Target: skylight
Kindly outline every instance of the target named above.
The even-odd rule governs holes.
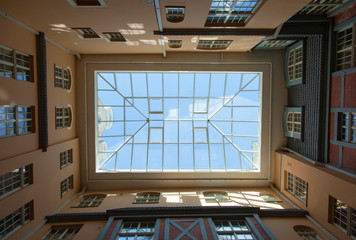
[[[261,73],[253,72],[137,72],[107,72],[97,71],[96,76],[96,92],[97,96],[96,109],[96,165],[97,172],[247,172],[260,170],[260,144],[261,80]]]

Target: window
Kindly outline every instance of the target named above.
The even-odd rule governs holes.
[[[296,197],[304,203],[306,204],[307,200],[308,184],[307,182],[303,180],[289,172],[287,172],[287,190]]]
[[[104,1],[105,0],[67,0],[69,4],[76,8],[85,8],[102,7],[107,7],[107,6]]]
[[[169,40],[168,43],[170,48],[180,48],[182,45],[182,40]]]
[[[302,139],[303,128],[303,108],[301,107],[285,107],[284,114],[284,118],[283,122],[284,126],[284,136],[286,137],[290,137],[298,139]]]
[[[83,196],[81,200],[75,207],[98,207],[102,202],[105,199],[106,195],[107,194],[89,194],[91,195],[87,195]]]
[[[122,225],[120,230],[118,234],[117,240],[125,240],[130,239],[134,240],[143,239],[153,239],[154,232],[155,228],[155,222],[124,222]]]
[[[354,112],[341,112],[343,113],[339,113],[339,140],[347,142],[356,143],[356,113]]]
[[[83,39],[91,39],[100,38],[100,37],[93,29],[89,28],[72,28],[73,30],[77,31],[79,37]]]
[[[14,78],[18,80],[29,81],[33,82],[33,57],[10,48],[5,47],[0,45],[0,77]]]
[[[58,66],[55,65],[55,87],[60,88],[66,89],[70,89],[71,85],[71,77],[70,72],[68,69],[62,68]]]
[[[286,83],[286,87],[289,87],[304,83],[303,82],[303,45],[302,41],[299,42],[287,48],[286,55]]]
[[[25,187],[30,184],[32,184],[32,165],[29,165],[16,169],[11,172],[4,174],[0,176],[0,198],[9,194],[15,191]]]
[[[56,107],[56,127],[57,129],[62,128],[69,127],[71,124],[71,111],[70,107]]]
[[[339,30],[336,35],[336,71],[338,71],[350,68],[355,67],[355,63],[356,61],[355,57],[356,45],[353,41],[355,39],[354,34],[355,36],[355,24],[349,26],[345,29]]]
[[[230,40],[199,40],[197,47],[197,49],[204,50],[217,50],[228,49],[226,48],[230,45],[232,41]]]
[[[160,195],[160,193],[154,192],[145,192],[143,193],[138,193],[135,198],[134,203],[139,203],[137,204],[144,203],[159,203]]]
[[[166,17],[167,21],[174,23],[182,22],[184,19],[185,12],[185,8],[183,7],[166,7]]]
[[[96,135],[96,166],[98,171],[103,172],[176,172],[246,172],[260,169],[260,141],[261,118],[260,114],[262,101],[260,101],[262,76],[257,72],[128,72],[121,71],[117,72],[96,72],[96,98],[95,113],[99,116],[95,118]]]
[[[110,42],[126,42],[126,40],[124,36],[119,32],[103,32],[104,35],[105,33],[106,39]]]
[[[46,234],[46,236],[42,238],[42,240],[59,239],[64,239],[66,240],[73,239],[75,236],[80,230],[83,225],[56,225],[52,226],[50,231]]]
[[[356,210],[343,202],[337,199],[330,196],[330,201],[331,215],[330,222],[334,223],[335,224],[345,231],[346,231],[347,235],[356,237]]]
[[[226,192],[204,192],[204,198],[206,202],[230,202],[230,198],[228,196]]]
[[[28,106],[12,106],[0,105],[0,136],[6,136],[21,135],[34,132],[34,122],[32,119],[34,115],[34,107]]]
[[[281,200],[272,194],[268,193],[261,193],[260,196],[264,201],[269,202],[281,202]]]
[[[256,9],[260,2],[259,0],[213,0],[209,12],[207,19],[205,23],[205,27],[226,26],[235,27],[239,27],[244,26],[251,17]]]
[[[33,219],[33,202],[31,201],[20,208],[14,212],[10,214],[4,218],[0,220],[0,239],[3,239],[19,228],[24,225],[28,222]]]
[[[256,239],[253,234],[252,231],[244,220],[236,220],[226,221],[214,220],[213,223],[214,221],[215,228],[218,235],[219,239],[233,239],[237,240],[242,239]]]
[[[324,15],[328,14],[335,9],[340,6],[346,1],[344,0],[312,0],[298,12],[298,14],[303,15]]]
[[[263,41],[255,48],[260,49],[270,49],[272,50],[283,49],[288,46],[295,42],[293,41],[295,40],[267,40]]]
[[[321,239],[314,230],[315,229],[309,228],[311,227],[300,225],[298,225],[293,227],[294,231],[304,240],[321,240]]]
[[[71,149],[60,153],[60,167],[63,168],[68,165],[72,163],[72,149]]]
[[[67,178],[61,182],[61,196],[63,196],[72,189],[73,189],[73,176],[71,176]]]

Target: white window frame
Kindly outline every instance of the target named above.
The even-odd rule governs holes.
[[[304,46],[303,41],[299,41],[286,49],[285,66],[285,72],[286,86],[287,88],[293,86],[298,85],[303,83],[304,75]]]
[[[339,139],[340,141],[352,143],[356,143],[356,112],[342,112],[340,113],[339,114]]]
[[[209,203],[224,202],[231,202],[231,200],[228,193],[225,191],[204,191],[203,194],[205,202]],[[213,194],[212,196],[208,196],[208,194]],[[222,196],[219,196],[220,195]]]
[[[66,128],[71,126],[72,112],[70,107],[57,107],[55,108],[56,120],[56,129]]]
[[[143,221],[141,222],[124,222],[122,223],[116,239],[120,239],[120,237],[134,237],[134,239],[136,239],[139,237],[152,237],[146,239],[153,239],[153,237],[155,233],[155,228],[156,222],[154,221]],[[144,227],[142,228],[143,224],[147,226],[149,224],[153,224],[153,226],[150,231],[147,231],[143,230],[143,229],[147,229],[149,227]],[[129,230],[123,231],[127,225],[131,225],[127,228]],[[133,228],[130,227],[134,224],[135,226],[137,223],[137,226]],[[142,239],[142,238],[138,238],[140,239]],[[136,232],[135,230],[136,228]]]
[[[294,231],[303,239],[308,239],[321,240],[321,239],[313,228],[307,226],[301,225],[297,225],[293,227]]]
[[[134,204],[146,204],[159,203],[160,199],[160,197],[161,193],[157,192],[143,192],[141,193],[137,193],[135,197]]]
[[[62,197],[71,190],[73,189],[73,175],[71,175],[71,176],[65,179],[61,182],[61,195]]]
[[[33,202],[31,201],[26,204],[15,211],[4,218],[0,220],[0,239],[4,239],[20,228],[27,223],[33,219]]]
[[[67,68],[63,68],[56,65],[55,66],[55,86],[56,88],[60,88],[68,90],[70,90],[71,86],[71,73],[69,69]]]
[[[286,186],[286,190],[294,196],[301,201],[306,205],[307,205],[308,191],[308,182],[300,178],[289,172],[286,172],[286,180],[287,184]]]
[[[284,112],[283,124],[284,130],[284,136],[286,137],[290,137],[302,140],[303,134],[303,128],[304,122],[303,124],[304,114],[303,107],[285,107]]]
[[[174,6],[168,7],[167,5],[166,10],[166,18],[168,22],[176,23],[181,22],[184,20],[185,14],[185,7],[179,6]]]
[[[355,38],[356,32],[356,23],[354,23],[347,25],[347,26],[337,30],[336,35],[336,57],[335,55],[336,61],[336,67],[335,65],[336,71],[341,71],[347,69],[352,68],[356,66],[356,36]],[[347,38],[347,36],[351,36],[351,44],[347,45],[345,45]],[[346,34],[346,31],[350,30],[351,28],[351,33],[343,36],[341,37],[338,35],[344,33]],[[351,58],[348,61],[347,58]]]
[[[35,131],[33,118],[34,114],[34,106],[6,105],[0,105],[0,110],[2,107],[4,111],[0,115],[0,123],[5,124],[5,128],[6,135],[0,135],[0,138],[4,137],[34,133]],[[24,108],[27,110],[24,112]]]
[[[29,82],[33,82],[33,58],[32,56],[13,49],[0,45],[0,66],[1,66],[5,67],[0,69],[0,77],[6,77]],[[8,69],[4,69],[7,65],[8,68],[12,68],[12,72]],[[8,71],[9,72],[11,76],[7,76],[6,71]],[[9,52],[8,53],[7,55],[5,51]],[[18,76],[23,76],[21,77]]]
[[[228,49],[229,45],[231,44],[232,40],[199,40],[198,44],[196,48],[196,49],[201,50],[223,50]]]
[[[72,239],[80,230],[83,225],[79,225],[57,225],[51,226],[51,228],[49,232],[42,238],[42,240],[59,239]],[[58,234],[60,236],[55,236]]]
[[[60,167],[61,169],[69,165],[73,162],[72,153],[72,149],[70,149],[63,152],[60,152]]]
[[[353,222],[353,215],[356,215],[356,210],[340,200],[335,198],[331,196],[329,196],[330,212],[329,222],[330,222],[334,224],[344,231],[348,236],[356,237],[356,233],[352,234],[352,226],[356,226],[356,221],[354,220]],[[345,222],[340,218],[345,218],[346,220]]]
[[[103,202],[107,195],[105,194],[90,194],[83,196],[80,201],[74,207],[80,208],[89,207],[98,207]]]
[[[248,235],[249,239],[257,239],[254,235],[252,230],[245,220],[213,220],[214,226],[215,226],[215,230],[219,238],[221,236],[223,237],[220,239],[231,239],[229,238],[223,238],[224,235],[233,236],[235,240],[241,239],[245,239],[246,235]],[[221,223],[220,227],[221,226],[220,228],[216,225]]]
[[[27,186],[32,183],[32,165],[28,165],[14,170],[10,172],[4,174],[0,176],[0,199],[9,195]]]

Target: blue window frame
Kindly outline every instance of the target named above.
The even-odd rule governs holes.
[[[285,64],[285,74],[286,86],[287,88],[293,86],[298,85],[303,83],[304,62],[303,60],[304,58],[303,41],[299,41],[286,49]]]

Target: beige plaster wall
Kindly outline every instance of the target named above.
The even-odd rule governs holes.
[[[282,170],[282,193],[295,203],[299,207],[308,211],[311,217],[312,217],[323,226],[335,235],[339,239],[351,239],[340,228],[333,224],[328,222],[330,214],[329,211],[329,195],[340,200],[355,209],[356,209],[356,180],[352,178],[321,166],[315,166],[305,161],[291,153],[276,153],[275,164],[281,166]],[[307,203],[305,204],[291,194],[286,189],[286,172],[290,172],[308,183],[308,188]],[[281,181],[277,178],[276,185]]]

